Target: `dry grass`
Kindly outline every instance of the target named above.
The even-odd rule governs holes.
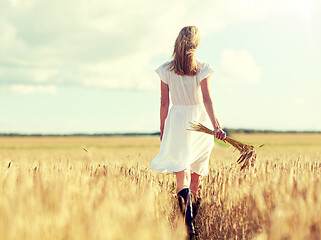
[[[149,163],[159,150],[159,137],[80,138],[0,138],[0,239],[162,239],[183,239],[184,225],[179,217],[175,194],[174,175],[158,175],[148,169]],[[211,158],[209,175],[203,178],[201,191],[203,202],[196,220],[200,239],[257,239],[261,240],[296,239],[321,239],[321,181],[321,134],[299,135],[238,135],[232,137],[256,145],[266,143],[265,148],[259,150],[258,159],[254,167],[240,172],[235,161],[236,154],[227,148],[216,145]],[[89,152],[83,151],[84,146]]]

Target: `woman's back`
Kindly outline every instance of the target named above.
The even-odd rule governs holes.
[[[200,82],[209,75],[213,72],[213,68],[208,64],[204,62],[197,60],[198,65],[200,66],[200,70],[198,70],[196,76],[178,75],[173,71],[169,70],[171,66],[171,62],[168,62],[160,66],[156,71],[159,75],[161,79],[164,83],[168,84],[170,93],[171,94],[171,98],[173,105],[197,105],[202,104],[202,95],[200,86]]]

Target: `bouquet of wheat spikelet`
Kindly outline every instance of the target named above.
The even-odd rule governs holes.
[[[242,143],[236,140],[229,137],[226,137],[226,141],[238,150],[241,154],[241,155],[237,161],[238,164],[242,164],[240,170],[242,170],[250,166],[254,166],[254,163],[257,155],[254,149],[254,146]],[[215,136],[215,132],[206,127],[200,123],[194,122],[196,123],[190,123],[190,128],[192,128],[187,130],[189,130],[201,132],[209,134]],[[262,147],[263,145],[259,146]]]

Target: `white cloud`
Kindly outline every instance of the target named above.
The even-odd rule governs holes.
[[[57,89],[56,86],[51,85],[47,86],[38,85],[32,86],[34,85],[12,85],[9,90],[14,93],[23,95],[34,94],[47,94],[54,95],[57,93]]]
[[[261,72],[261,68],[257,65],[254,58],[247,50],[243,50],[237,51],[230,49],[225,49],[222,53],[220,61],[216,71],[216,79],[220,81],[240,81],[244,82],[253,83],[260,81]]]
[[[124,0],[115,1],[105,0],[90,1],[86,0],[5,0],[0,2],[0,82],[1,86],[15,84],[32,85],[42,83],[57,85],[73,85],[112,88],[125,88],[156,89],[159,83],[148,79],[155,79],[154,68],[150,62],[153,56],[170,56],[177,33],[185,25],[197,25],[205,38],[207,34],[221,31],[234,24],[240,24],[250,21],[263,19],[271,15],[284,14],[278,7],[280,3],[275,0],[258,1],[254,0],[240,1],[233,0],[219,1],[206,0],[202,2],[187,2],[183,0],[172,1],[168,0],[161,1],[139,0],[134,1]],[[258,81],[260,72],[252,57],[246,52],[227,52],[223,53],[220,70],[225,77],[253,82]],[[292,4],[287,0],[281,4],[285,9]],[[292,12],[298,11],[299,7],[291,7]]]
[[[303,97],[296,97],[292,99],[291,102],[292,106],[300,108],[301,107],[305,107],[307,104],[306,98],[305,100]]]
[[[124,57],[112,60],[105,61],[94,64],[85,64],[83,70],[86,74],[87,78],[83,80],[83,84],[90,87],[111,88],[124,88],[139,89],[144,90],[142,89],[154,90],[157,82],[155,79],[155,75],[153,71],[154,67],[149,62],[151,56],[147,53],[140,53],[132,54]]]

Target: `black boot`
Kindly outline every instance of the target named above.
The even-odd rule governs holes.
[[[178,198],[179,204],[181,211],[185,218],[185,223],[187,228],[187,232],[191,239],[194,237],[195,233],[195,231],[193,221],[193,216],[192,197],[191,190],[188,188],[184,188],[177,194]]]
[[[193,205],[192,203],[193,209],[193,218],[195,219],[196,216],[198,212],[201,202],[202,199],[200,198],[194,198]]]

